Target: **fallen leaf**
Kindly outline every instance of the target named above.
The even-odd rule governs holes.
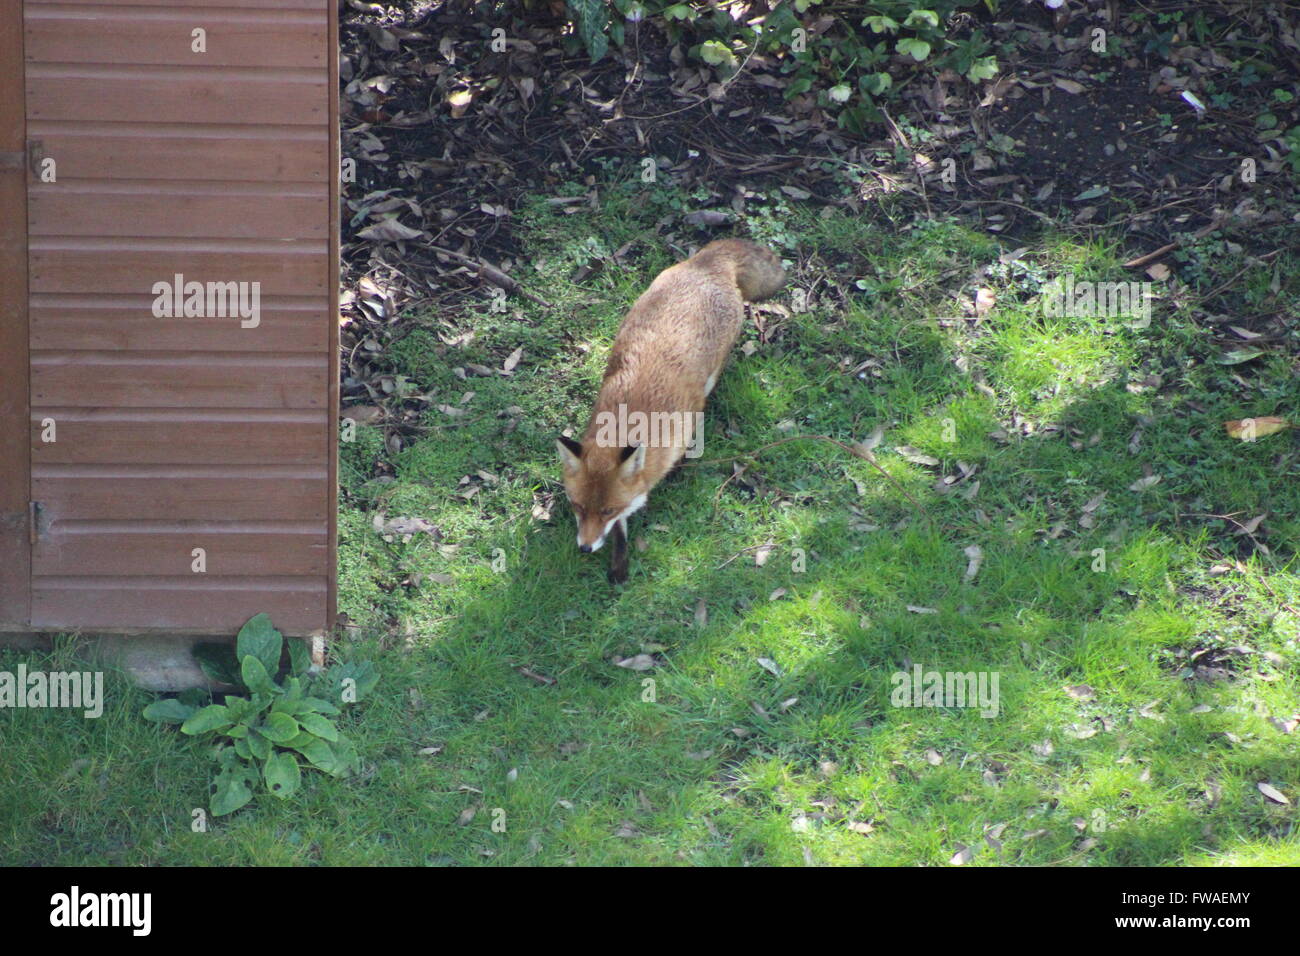
[[[398,222],[396,218],[391,218],[380,221],[360,230],[355,234],[360,238],[381,241],[399,241],[425,237],[426,235],[423,231],[410,228]]]
[[[1257,783],[1257,787],[1262,794],[1271,801],[1284,805],[1290,805],[1290,800],[1276,788],[1266,782],[1261,781]]]
[[[1231,349],[1215,360],[1218,364],[1227,365],[1241,364],[1252,360],[1266,354],[1264,349],[1253,347]]]
[[[1294,426],[1287,419],[1275,416],[1260,416],[1260,417],[1229,421],[1223,423],[1229,437],[1244,440],[1251,440],[1252,436],[1256,438],[1273,434]]]
[[[1056,87],[1070,94],[1080,94],[1085,92],[1086,88],[1081,84],[1075,81],[1059,77],[1054,77],[1053,82]]]
[[[657,666],[657,662],[654,657],[648,654],[640,654],[632,657],[614,661],[615,665],[621,667],[634,671],[644,671],[649,670]]]
[[[972,860],[976,851],[974,848],[958,844],[958,849],[949,860],[950,865],[958,866],[966,864]]]
[[[910,446],[896,446],[895,451],[907,460],[914,463],[929,466],[937,466],[939,463],[939,459],[925,454]]]

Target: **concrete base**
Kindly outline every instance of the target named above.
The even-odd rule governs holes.
[[[229,637],[186,635],[148,635],[80,634],[75,637],[75,656],[92,666],[121,670],[137,687],[156,692],[172,692],[198,687],[220,690],[229,688],[211,683],[192,656],[191,648],[198,643],[231,642]],[[49,650],[52,646],[52,636],[47,634],[0,633],[0,646],[29,650]]]
[[[153,692],[176,691],[197,687],[215,689],[191,654],[191,649],[195,644],[214,642],[216,638],[149,635],[128,636],[116,635],[99,635],[84,645],[92,660],[105,666],[114,666],[127,674],[135,685]]]

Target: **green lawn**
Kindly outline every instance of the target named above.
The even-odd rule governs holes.
[[[762,315],[768,341],[749,326],[710,403],[703,457],[664,482],[632,524],[632,577],[623,589],[605,583],[605,554],[578,555],[554,457],[554,434],[583,426],[618,320],[655,273],[678,258],[653,226],[688,200],[664,186],[605,188],[601,208],[567,215],[539,199],[514,224],[527,254],[515,277],[554,308],[511,297],[502,312],[417,317],[387,349],[393,372],[426,397],[423,438],[390,455],[379,428],[363,425],[341,451],[340,606],[352,623],[337,653],[376,661],[383,675],[375,696],[342,719],[365,760],[361,776],[341,781],[310,774],[302,794],[285,803],[267,795],[203,833],[190,832],[191,810],[205,806],[213,766],[200,745],[137,716],[150,697],[110,677],[108,711],[97,721],[61,712],[0,711],[0,862],[170,864],[946,864],[965,846],[976,852],[968,865],[1299,864],[1300,732],[1286,732],[1300,709],[1300,583],[1293,550],[1300,531],[1300,457],[1293,431],[1242,443],[1225,433],[1225,420],[1300,413],[1295,337],[1242,364],[1224,365],[1186,289],[1174,303],[1161,285],[1146,329],[1103,317],[1045,318],[1032,299],[1048,276],[1125,280],[1122,249],[1050,235],[1005,264],[995,240],[948,222],[891,223],[889,207],[824,217],[791,201],[752,210],[742,233],[776,246],[792,268],[792,283]],[[998,675],[999,709],[893,707],[892,674],[913,668]],[[1244,306],[1262,297],[1300,306],[1300,260],[1274,260],[1280,290],[1247,271],[1238,281]],[[734,481],[732,458],[794,434],[861,442],[880,428],[875,458],[892,479],[828,442],[799,440],[766,450]],[[429,518],[442,533],[380,536],[375,514]],[[70,666],[66,643],[53,657],[5,652],[0,668]],[[978,323],[961,317],[978,284],[994,294]],[[472,364],[495,369],[522,346],[512,375],[455,375]],[[811,311],[790,312],[795,289],[812,292]],[[605,267],[575,286],[574,270],[599,261]],[[617,665],[640,654],[653,658],[647,671]],[[1220,283],[1247,264],[1218,262]],[[1252,537],[1233,532],[1263,513]],[[632,240],[621,267],[608,254]],[[983,556],[968,580],[969,547]]]

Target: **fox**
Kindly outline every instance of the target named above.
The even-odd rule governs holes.
[[[598,551],[609,537],[612,545],[608,579],[618,585],[628,578],[627,519],[645,506],[650,492],[702,439],[703,410],[745,320],[745,303],[764,300],[779,291],[787,279],[780,258],[771,250],[748,240],[724,239],[710,242],[692,256],[662,271],[627,312],[615,337],[587,428],[579,441],[561,434],[556,441],[565,490],[577,523],[577,547],[582,554]]]

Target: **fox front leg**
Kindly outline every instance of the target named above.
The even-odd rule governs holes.
[[[611,554],[608,578],[611,584],[618,584],[625,583],[628,577],[628,560],[626,519],[621,519],[616,524],[611,534]]]

